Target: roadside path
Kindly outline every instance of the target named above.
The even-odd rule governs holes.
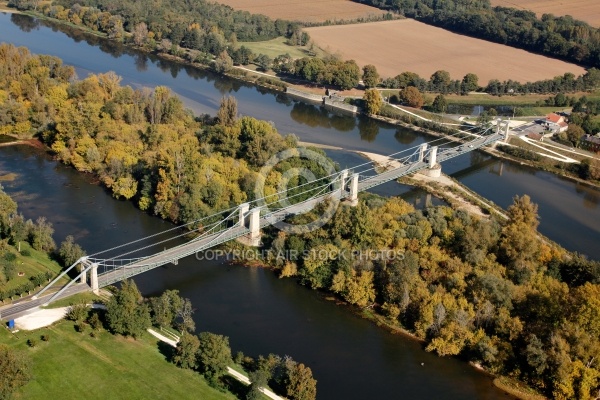
[[[237,371],[230,367],[227,367],[227,373],[232,376],[239,381],[246,385],[252,384],[247,376]],[[177,341],[169,338],[161,334],[150,328],[146,329],[150,334],[173,347],[177,347]],[[276,400],[286,400],[286,399],[277,395],[269,389],[260,387],[259,389],[263,394],[271,399]]]

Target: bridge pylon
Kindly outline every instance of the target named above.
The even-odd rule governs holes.
[[[348,199],[351,206],[356,206],[358,203],[358,194],[359,174],[354,174],[352,175],[350,183],[350,194]]]
[[[93,263],[91,264],[90,275],[90,285],[92,290],[94,294],[98,295],[99,293],[98,269],[98,263]]]
[[[419,149],[419,154],[418,161],[420,162],[424,161],[425,154],[428,147],[428,144],[426,143],[422,143]]]

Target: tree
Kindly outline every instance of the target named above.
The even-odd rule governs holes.
[[[285,362],[285,377],[284,382],[286,389],[287,396],[296,400],[314,400],[316,397],[316,387],[317,381],[313,378],[311,369],[303,364],[302,363],[298,363],[288,358]]]
[[[582,127],[579,126],[575,124],[569,124],[568,128],[566,132],[566,139],[573,144],[574,148],[578,146],[581,138],[585,133],[585,132]]]
[[[271,59],[268,55],[262,54],[258,54],[260,55],[256,57],[255,61],[262,71],[266,71],[270,70],[273,63],[273,59]]]
[[[203,332],[199,334],[200,347],[197,354],[199,366],[207,379],[213,384],[217,384],[218,380],[227,370],[228,364],[232,362],[231,350],[228,337],[208,332]]]
[[[73,264],[79,259],[84,256],[85,256],[85,252],[79,245],[74,242],[74,237],[69,234],[61,244],[59,250],[59,256],[62,262],[65,267],[71,266]]]
[[[470,92],[477,90],[479,88],[478,81],[478,76],[472,73],[469,73],[464,76],[462,81],[461,84],[461,93],[463,94],[467,94]]]
[[[120,289],[108,300],[106,316],[109,328],[115,333],[136,338],[142,335],[151,324],[150,312],[148,306],[144,304],[142,296],[133,280],[124,280]]]
[[[412,86],[410,86],[400,92],[400,100],[402,103],[414,108],[420,108],[423,106],[424,102],[423,96],[417,88]]]
[[[228,72],[233,66],[233,62],[227,51],[223,50],[217,57],[213,62],[213,66],[216,72],[221,73]]]
[[[441,94],[440,94],[435,97],[435,98],[432,104],[432,111],[438,113],[445,113],[447,109],[448,105],[448,103],[445,97]]]
[[[363,98],[365,106],[365,111],[369,114],[378,114],[383,104],[383,99],[382,101],[381,95],[379,91],[375,89],[367,89],[364,94]]]
[[[433,73],[430,78],[431,90],[439,92],[446,93],[451,82],[451,78],[449,72],[443,70],[439,70]]]
[[[537,212],[537,205],[531,202],[529,196],[525,195],[521,197],[515,196],[513,205],[508,208],[509,221],[502,230],[502,236],[500,242],[500,247],[501,255],[510,268],[511,277],[518,283],[523,283],[531,273],[533,266],[531,263],[537,253],[539,246],[539,242],[537,238],[537,227],[539,223]]]
[[[9,399],[14,392],[19,388],[25,385],[31,378],[31,362],[25,354],[17,351],[3,344],[0,344],[0,400]]]
[[[260,388],[266,387],[269,379],[270,375],[269,371],[261,368],[256,370],[249,373],[249,378],[251,382],[249,389],[246,395],[246,400],[259,400],[263,398],[262,391],[261,393]]]
[[[197,355],[200,347],[200,339],[196,336],[185,331],[177,344],[176,350],[173,359],[174,363],[180,367],[186,369],[194,369],[198,367],[198,359]]]
[[[14,215],[17,211],[17,203],[7,194],[3,190],[2,186],[0,184],[0,238],[5,236],[9,233],[10,223],[9,225],[10,220]]]
[[[233,126],[237,120],[238,114],[238,107],[237,100],[232,96],[228,96],[221,99],[221,103],[219,109],[217,113],[217,118],[220,124],[226,126]]]
[[[153,316],[153,322],[160,327],[174,327],[175,320],[183,306],[183,299],[179,296],[179,292],[176,290],[167,290],[162,293],[160,297],[151,298],[150,300]]]
[[[29,240],[33,248],[37,250],[46,251],[50,251],[54,249],[55,243],[52,237],[54,230],[51,223],[47,222],[46,217],[39,217],[36,222],[36,224],[32,226],[29,236]]]
[[[178,309],[177,316],[179,320],[177,327],[181,332],[193,332],[195,329],[195,323],[192,317],[194,310],[190,300],[186,298],[181,304],[180,308]]]
[[[144,22],[140,22],[142,23],[137,24],[134,29],[132,33],[133,41],[136,46],[142,46],[145,44],[148,37],[148,30],[147,26]]]
[[[375,66],[370,64],[363,67],[363,74],[362,78],[364,86],[367,88],[371,88],[376,87],[379,82],[380,77]]]

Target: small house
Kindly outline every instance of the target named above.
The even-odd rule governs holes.
[[[585,135],[580,139],[579,146],[582,148],[589,151],[598,153],[599,151],[600,153],[600,137],[596,136],[589,135]]]
[[[547,128],[555,133],[565,132],[568,128],[568,123],[565,121],[565,117],[554,113],[549,113],[546,117],[544,124]]]

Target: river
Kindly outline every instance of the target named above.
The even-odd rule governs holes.
[[[180,290],[182,295],[190,298],[197,309],[195,316],[198,329],[229,335],[233,349],[253,355],[270,353],[288,354],[311,367],[318,382],[319,399],[397,398],[496,399],[507,397],[492,386],[490,379],[459,360],[439,358],[423,351],[419,343],[387,332],[337,306],[317,293],[299,286],[292,280],[278,280],[270,271],[234,266],[188,258],[173,266],[164,267],[138,276],[136,281],[145,295],[151,295],[167,288]],[[137,87],[166,85],[183,98],[187,106],[196,112],[214,114],[223,95],[231,94],[237,98],[241,114],[272,121],[281,133],[295,133],[301,140],[386,154],[430,140],[414,132],[360,117],[334,115],[314,106],[293,101],[283,95],[149,56],[66,28],[50,27],[24,16],[0,14],[0,40],[29,47],[33,52],[56,55],[76,67],[80,78],[91,72],[114,71],[123,77],[123,83]],[[7,191],[19,201],[23,214],[30,219],[44,214],[55,225],[57,242],[70,233],[90,253],[163,230],[171,225],[140,212],[129,202],[115,200],[89,178],[55,162],[38,150],[22,146],[0,148],[0,173],[11,171],[18,175],[16,180],[3,183]],[[514,195],[527,193],[540,205],[541,232],[568,248],[600,259],[600,250],[594,246],[599,236],[600,192],[542,172],[493,159],[476,151],[444,164],[444,170],[475,191],[504,207],[509,205]],[[425,197],[421,192],[393,183],[376,190],[385,195],[401,194],[410,201],[423,204]],[[353,153],[329,151],[329,155],[344,167],[365,161]]]

